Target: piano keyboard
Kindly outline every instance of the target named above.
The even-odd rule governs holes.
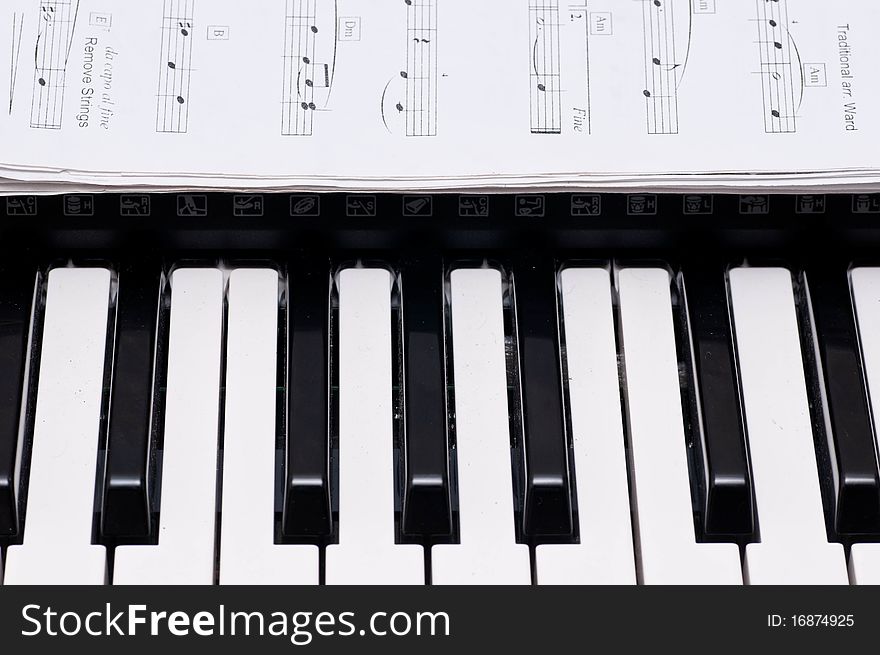
[[[875,418],[880,416],[880,268],[848,262],[805,267],[738,260],[583,259],[538,254],[389,257],[351,252],[330,257],[298,254],[268,258],[136,258],[56,260],[52,265],[6,267],[0,278],[0,357],[7,374],[0,379],[0,521],[4,584],[863,584],[880,583],[880,475]]]

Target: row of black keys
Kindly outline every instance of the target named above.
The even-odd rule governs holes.
[[[758,533],[723,265],[696,263],[684,266],[673,281],[677,318],[696,530],[698,539],[749,541]],[[828,266],[800,274],[801,308],[801,325],[819,460],[826,468],[823,490],[830,533],[842,539],[856,535],[880,536],[880,474],[845,266]],[[521,470],[518,498],[520,538],[529,540],[577,538],[567,431],[556,278],[558,264],[549,258],[510,266],[513,393],[512,442]],[[156,414],[163,374],[162,309],[168,305],[160,263],[137,261],[119,267],[103,483],[97,493],[102,539],[148,542],[155,527],[155,500],[149,496],[155,474]],[[447,367],[443,260],[431,257],[399,264],[401,381],[404,389],[400,532],[414,538],[454,538],[455,493],[451,483],[455,460],[447,393],[451,372]],[[288,539],[330,539],[334,528],[330,457],[330,424],[332,267],[328,259],[295,259],[287,263],[286,362],[284,421],[286,434],[280,533]],[[32,410],[33,392],[26,396],[26,362],[39,354],[38,324],[32,325],[32,304],[41,305],[34,270],[14,267],[0,275],[0,481],[0,535],[18,535],[22,494],[16,494],[16,460],[22,448],[21,427]],[[27,348],[33,330],[35,347]]]

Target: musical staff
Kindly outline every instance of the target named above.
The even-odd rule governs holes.
[[[156,129],[157,133],[186,133],[188,129],[194,33],[194,8],[195,0],[164,0],[160,50]]]
[[[686,43],[675,37],[680,26],[676,21],[675,10],[676,0],[643,0],[643,25],[645,64],[645,87],[642,92],[646,102],[647,130],[649,134],[677,134],[679,130],[678,88],[686,68],[691,36],[689,19]],[[690,19],[691,4],[687,1],[687,12]]]
[[[439,69],[437,35],[437,0],[403,0],[406,11],[406,66],[391,78],[383,91],[381,103],[382,119],[387,130],[392,133],[402,132],[408,137],[432,137],[437,135],[438,91]]]
[[[788,31],[788,13],[786,0],[756,0],[758,35],[758,43],[760,55],[760,77],[762,81],[762,90],[765,132],[773,134],[797,132],[797,113],[801,105],[803,93],[803,80],[800,73],[802,69],[799,60],[796,66],[792,59],[793,55],[799,59],[796,47]]]
[[[23,31],[24,19],[24,13],[13,12],[10,64],[8,114],[12,114],[15,90],[17,80]]]
[[[531,132],[535,134],[562,134],[562,104],[559,7],[557,0],[540,0],[539,4],[529,4],[530,84],[530,102]]]
[[[407,68],[401,74],[406,81],[406,105],[403,110],[406,116],[406,136],[436,136],[438,62],[437,57],[437,5],[435,0],[405,0],[407,12]]]
[[[39,5],[39,21],[37,38],[35,47],[33,89],[30,122],[30,128],[60,130],[62,124],[65,82],[67,65],[79,8],[79,0],[40,0]]]
[[[336,4],[317,0],[286,0],[282,116],[282,136],[312,136],[315,114],[328,106],[335,72],[336,50],[335,18],[337,13]]]

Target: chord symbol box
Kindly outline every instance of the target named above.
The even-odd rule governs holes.
[[[803,82],[805,87],[827,87],[827,72],[825,63],[803,63]]]
[[[338,41],[361,41],[361,17],[340,17],[338,22],[337,37]]]
[[[230,36],[230,26],[210,25],[207,29],[207,40],[229,40]]]
[[[613,25],[612,14],[609,12],[591,12],[589,18],[589,24],[590,34],[594,36],[613,36]]]
[[[90,26],[109,31],[112,25],[112,14],[103,12],[91,12],[89,22]]]

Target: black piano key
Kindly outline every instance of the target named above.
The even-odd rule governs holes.
[[[696,466],[702,474],[702,493],[698,500],[705,535],[725,536],[748,535],[754,532],[754,502],[739,382],[736,370],[728,303],[725,272],[722,266],[687,266],[678,280],[681,299],[685,297],[691,350],[685,353],[687,361],[693,356],[688,373],[692,376],[691,439],[701,460]]]
[[[880,480],[874,434],[863,372],[846,266],[809,269],[803,277],[811,311],[816,368],[814,372],[824,412],[823,418],[829,452],[834,496],[834,529],[841,534],[880,534]]]
[[[19,442],[25,386],[25,373],[29,356],[28,347],[36,279],[36,270],[25,266],[9,266],[0,271],[0,372],[0,474],[0,536],[15,535],[18,531],[17,495],[17,461],[21,455]]]
[[[513,271],[521,393],[525,466],[525,494],[522,531],[528,536],[571,535],[573,530],[572,503],[569,480],[567,435],[565,430],[557,312],[557,290],[555,265],[550,259],[536,263],[524,263]]]
[[[319,538],[331,535],[333,522],[331,503],[329,461],[329,332],[330,270],[327,260],[307,259],[290,262],[287,301],[287,375],[286,458],[284,495],[282,515],[282,529],[285,536],[296,538]]]
[[[403,532],[412,535],[436,536],[449,535],[452,530],[448,466],[448,433],[444,338],[444,276],[441,259],[427,258],[416,262],[406,262],[401,266],[403,352],[404,358],[405,482],[403,512]]]
[[[151,530],[149,471],[156,354],[156,333],[161,293],[162,275],[159,265],[146,262],[137,262],[123,266],[119,272],[116,311],[116,323],[101,515],[101,533],[106,538],[147,538]]]

